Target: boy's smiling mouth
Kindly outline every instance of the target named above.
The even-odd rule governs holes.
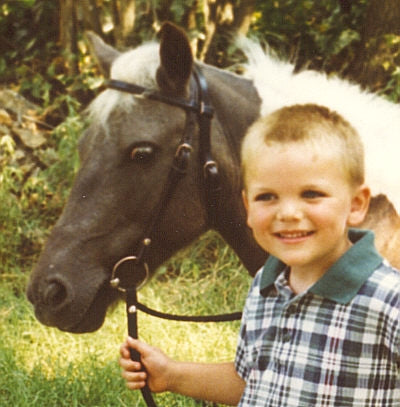
[[[312,235],[313,233],[314,235],[314,231],[280,231],[282,232],[278,232],[274,233],[275,236],[281,239],[290,239],[294,240],[295,239],[299,239],[307,237]]]

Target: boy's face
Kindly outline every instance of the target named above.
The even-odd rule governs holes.
[[[314,274],[317,279],[351,246],[347,236],[347,226],[355,226],[363,220],[368,208],[369,190],[364,186],[357,188],[351,187],[343,167],[339,147],[318,148],[308,143],[292,143],[283,145],[266,146],[252,154],[251,160],[247,160],[245,185],[243,196],[248,215],[247,222],[260,246],[265,250],[280,259],[295,271]]]

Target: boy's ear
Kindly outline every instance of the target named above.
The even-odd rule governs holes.
[[[363,186],[358,187],[353,196],[351,204],[351,208],[348,220],[348,226],[356,226],[363,222],[365,218],[368,211],[370,200],[371,195],[370,190],[366,185],[361,185]]]

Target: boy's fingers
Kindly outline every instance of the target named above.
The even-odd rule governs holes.
[[[128,358],[120,358],[119,360],[119,364],[121,368],[127,371],[138,371],[143,370],[141,364],[141,363],[134,361]]]
[[[146,384],[146,374],[143,372],[134,373],[125,371],[122,373],[122,377],[126,380],[126,383],[127,387],[133,390],[143,388]]]
[[[147,378],[147,376],[145,372],[131,372],[123,371],[121,374],[122,377],[126,380],[130,382],[145,382]]]
[[[125,343],[121,345],[120,350],[120,355],[125,358],[129,358],[130,355],[129,350],[129,349],[126,343]]]
[[[130,337],[129,336],[123,344],[122,344],[120,348],[120,352],[121,356],[125,357],[129,357],[130,355],[130,349],[134,349],[138,351],[140,354],[140,350],[142,342],[141,342]]]
[[[131,390],[138,390],[143,388],[146,384],[146,382],[145,381],[141,382],[132,382],[126,381],[126,386]]]
[[[143,356],[149,353],[153,348],[149,345],[139,340],[128,337],[126,341],[126,343],[128,347],[137,351]]]

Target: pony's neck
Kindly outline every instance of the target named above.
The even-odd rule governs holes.
[[[210,67],[204,71],[209,85],[211,101],[215,111],[212,139],[212,153],[218,164],[221,180],[221,192],[216,229],[237,254],[250,273],[254,274],[257,270],[264,263],[267,256],[265,252],[261,250],[254,240],[250,231],[246,224],[246,214],[241,198],[241,186],[239,156],[241,142],[248,128],[259,116],[261,101],[256,90],[251,81],[242,77]]]

